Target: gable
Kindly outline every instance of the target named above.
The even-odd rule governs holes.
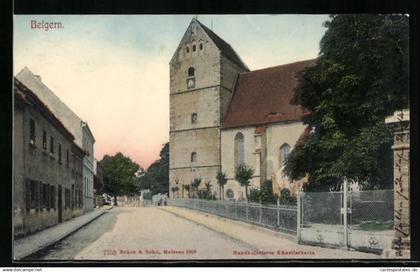
[[[183,46],[192,42],[191,36],[193,31],[199,31],[199,34],[203,34],[205,40],[209,42],[218,49],[220,53],[233,62],[243,68],[247,71],[250,71],[246,64],[242,61],[237,53],[233,49],[230,45],[203,24],[196,19],[192,19],[180,42],[171,59],[170,64],[175,63],[179,58],[180,51]],[[197,39],[197,47],[199,41]]]

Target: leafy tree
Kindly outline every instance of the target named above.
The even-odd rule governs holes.
[[[280,198],[280,204],[283,205],[296,205],[297,203],[297,198],[291,195],[289,190],[288,189],[284,189],[281,191]]]
[[[273,194],[272,188],[272,184],[271,180],[267,180],[262,183],[262,184],[260,189],[254,189],[254,188],[250,190],[249,200],[253,202],[257,202],[263,204],[263,205],[276,203],[276,199],[274,195]]]
[[[175,198],[175,192],[178,192],[179,191],[179,187],[178,186],[174,186],[170,188],[172,189],[171,190],[173,194],[173,198]],[[178,195],[177,195],[178,197],[180,196]]]
[[[305,190],[338,190],[343,177],[358,182],[365,188],[384,187],[392,186],[392,163],[390,147],[392,143],[392,138],[384,123],[385,116],[392,115],[396,110],[408,108],[408,17],[404,15],[362,14],[364,15],[332,15],[325,24],[327,30],[320,43],[320,53],[315,65],[304,70],[292,102],[301,105],[309,111],[303,121],[312,131],[306,135],[301,143],[294,148],[286,160],[285,173],[293,180],[300,179],[309,173],[309,183],[305,186]]]
[[[138,178],[138,186],[140,190],[146,189],[150,189],[153,194],[157,194],[159,193],[164,194],[168,194],[169,184],[169,143],[165,143],[160,152],[160,159],[151,164],[146,171],[144,175]]]
[[[189,184],[185,184],[187,185],[184,185],[184,189],[186,190],[188,194],[188,198],[190,198],[190,192],[191,188]]]
[[[200,184],[201,184],[201,178],[195,178],[192,183],[191,185],[193,189],[193,192],[194,190],[197,194],[198,193],[198,189]]]
[[[253,169],[244,164],[241,164],[236,168],[235,173],[235,178],[239,183],[240,185],[245,187],[246,197],[248,200],[248,188],[250,184],[251,178],[253,177],[254,171]]]
[[[210,181],[207,181],[206,183],[205,181],[205,185],[207,193],[209,193],[210,195],[212,184],[211,185]]]
[[[124,156],[120,151],[113,156],[107,155],[106,154],[100,162],[103,168],[103,172],[104,186],[106,192],[114,196],[114,201],[117,205],[116,195],[123,194],[131,195],[136,192],[136,187],[135,178],[134,174],[140,169],[139,165],[131,160],[128,156]]]
[[[216,176],[217,182],[219,185],[220,200],[222,200],[223,197],[224,199],[224,186],[227,182],[226,174],[223,172],[219,171]]]

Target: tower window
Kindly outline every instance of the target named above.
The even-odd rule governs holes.
[[[191,123],[194,124],[197,122],[197,113],[192,113],[191,116]]]
[[[196,50],[196,45],[193,45],[193,52],[197,51]]]
[[[186,52],[189,53],[190,51],[189,47],[187,46],[186,48]]]
[[[204,44],[200,43],[199,48],[201,50],[203,50],[203,45]]]
[[[191,162],[196,162],[197,160],[197,153],[196,152],[192,152],[191,155]]]
[[[188,76],[190,77],[194,77],[195,75],[195,69],[192,67],[191,66],[188,70]]]

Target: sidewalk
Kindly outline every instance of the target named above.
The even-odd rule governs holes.
[[[40,250],[57,242],[67,236],[76,231],[87,224],[91,222],[112,208],[112,206],[105,206],[85,214],[71,219],[67,221],[51,227],[33,234],[14,241],[14,259],[19,260],[24,258]]]
[[[311,258],[328,259],[332,258],[335,259],[339,258],[348,259],[382,259],[382,257],[374,254],[338,249],[325,248],[321,247],[297,244],[295,237],[250,224],[213,215],[189,209],[170,206],[161,206],[160,209],[168,212],[206,227],[212,230],[247,244],[257,251],[272,251],[276,252],[277,258],[297,258],[304,259]],[[238,252],[244,255],[254,254],[256,252]]]

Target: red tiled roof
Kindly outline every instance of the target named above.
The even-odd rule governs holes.
[[[294,91],[298,83],[298,72],[305,68],[314,64],[316,60],[308,60],[269,68],[268,68],[240,74],[237,81],[231,102],[223,123],[223,128],[230,128],[257,125],[280,122],[301,120],[303,116],[308,113],[302,107],[289,103],[293,97]]]

